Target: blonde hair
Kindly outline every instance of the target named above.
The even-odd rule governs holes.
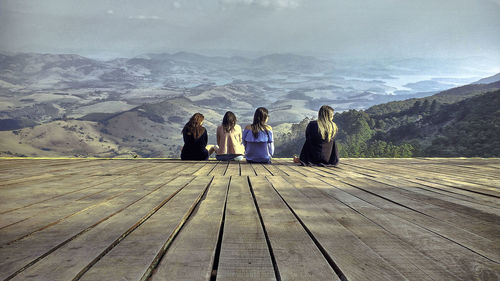
[[[333,122],[334,113],[334,109],[331,107],[327,105],[323,105],[320,109],[318,113],[318,120],[317,120],[319,132],[323,140],[325,140],[329,142],[335,137],[338,131],[337,125]]]

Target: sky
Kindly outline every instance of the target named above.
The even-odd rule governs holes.
[[[292,53],[318,56],[374,58],[403,57],[457,57],[480,56],[500,59],[500,0],[142,0],[0,0],[0,51],[9,52],[76,53],[93,57],[129,57],[147,53],[187,51],[205,54],[228,55],[240,54],[255,55],[274,53]]]

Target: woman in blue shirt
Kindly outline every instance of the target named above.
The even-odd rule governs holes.
[[[271,163],[271,159],[274,152],[273,132],[271,126],[267,125],[268,117],[268,110],[262,106],[256,109],[254,116],[253,123],[247,126],[243,132],[243,143],[245,147],[245,157],[248,163]]]

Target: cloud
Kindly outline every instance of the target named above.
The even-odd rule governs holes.
[[[139,20],[159,20],[162,18],[158,16],[152,16],[138,15],[134,15],[136,16],[131,16],[127,17],[130,19]]]
[[[297,8],[299,5],[300,0],[220,0],[219,2],[224,5],[235,5],[256,6],[266,8],[276,8],[280,9],[293,8]]]
[[[114,14],[114,11],[112,10],[107,10],[107,14],[111,14],[110,15]]]
[[[174,9],[175,8],[180,8],[181,6],[181,4],[177,1],[173,2]]]

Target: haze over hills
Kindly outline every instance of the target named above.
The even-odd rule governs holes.
[[[241,124],[250,123],[255,107],[264,106],[270,109],[270,122],[277,131],[290,129],[291,124],[316,115],[317,109],[321,104],[330,104],[339,112],[350,109],[364,109],[381,103],[431,95],[437,92],[476,81],[485,76],[486,61],[481,59],[442,60],[438,67],[435,61],[421,59],[365,61],[323,59],[289,54],[273,54],[255,58],[237,57],[212,57],[184,52],[172,54],[147,54],[133,58],[120,58],[104,61],[87,58],[78,55],[28,54],[0,55],[0,128],[1,132],[0,151],[1,155],[83,155],[110,156],[136,154],[144,157],[153,156],[177,157],[182,143],[180,132],[183,125],[195,111],[205,114],[207,130],[214,132],[226,110],[235,111]],[[209,134],[210,142],[215,142],[214,133]]]

